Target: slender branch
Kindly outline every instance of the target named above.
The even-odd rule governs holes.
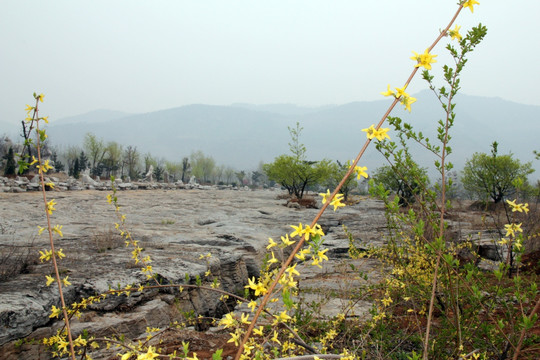
[[[526,329],[524,328],[523,328],[517,345],[515,349],[515,354],[514,352],[513,360],[517,360],[519,356],[523,342],[525,338],[526,333]],[[536,303],[536,304],[529,317],[529,319],[532,319],[535,314],[540,310],[540,298],[539,298]]]
[[[303,236],[291,253],[289,257],[282,265],[275,279],[270,286],[267,293],[264,297],[240,344],[239,348],[235,356],[235,360],[239,360],[242,354],[244,347],[250,336],[255,326],[256,322],[262,311],[270,299],[279,280],[293,260],[296,254],[305,242],[305,236]],[[327,202],[322,207],[315,217],[310,226],[314,227],[332,200],[339,191],[347,179],[353,172],[355,167],[358,163],[371,141],[372,140],[368,139],[351,165],[351,166],[340,182],[332,193]],[[457,11],[446,28],[436,39],[428,49],[430,51],[434,48],[439,41],[443,38],[459,14],[462,8],[461,4]],[[401,97],[396,97],[385,113],[375,128],[378,130],[382,125],[398,102]],[[404,86],[406,88],[412,80],[418,70],[418,67],[414,67]]]
[[[442,176],[440,219],[439,226],[439,241],[442,241],[444,233],[444,221],[446,209],[446,170],[445,166],[446,154],[446,145],[448,141],[449,121],[451,110],[452,95],[453,89],[452,89],[449,96],[446,111],[445,133],[442,146],[443,144],[441,159],[441,178]],[[435,272],[433,276],[432,290],[427,321],[426,332],[424,343],[423,360],[428,360],[428,354],[429,340],[433,314],[435,296],[437,284],[438,273],[442,252],[439,250],[437,257]],[[427,50],[430,51],[441,38],[446,35],[446,33],[456,19],[464,6],[460,5],[456,13],[444,31],[439,36],[434,44]],[[452,81],[454,86],[458,71],[455,71]],[[459,330],[459,325],[457,322],[456,325]]]
[[[42,162],[38,115],[38,106],[40,97],[36,97],[36,105],[34,110],[33,119],[36,120],[37,146],[37,151],[41,186],[41,190],[43,197],[47,222],[47,226],[52,254],[52,261],[55,273],[56,281],[58,286],[61,305],[67,334],[70,348],[71,358],[75,360],[75,353],[68,315],[63,293],[62,285],[57,262],[51,223],[46,194],[45,189],[44,172]]]

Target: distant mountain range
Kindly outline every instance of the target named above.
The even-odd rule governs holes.
[[[85,134],[90,132],[107,141],[114,140],[121,144],[136,146],[141,153],[149,152],[156,156],[177,161],[195,151],[200,150],[214,158],[218,164],[230,165],[238,169],[253,170],[259,163],[272,161],[276,156],[288,152],[289,133],[287,127],[299,122],[303,128],[301,140],[307,147],[308,158],[315,160],[325,158],[344,161],[355,157],[365,140],[365,133],[360,130],[378,122],[390,102],[389,98],[378,101],[362,102],[311,108],[287,104],[262,105],[236,104],[229,106],[192,105],[142,114],[128,114],[114,111],[100,110],[51,122],[48,133],[53,145],[81,145]],[[489,152],[491,143],[497,140],[500,154],[512,153],[523,162],[533,161],[533,167],[538,168],[539,161],[534,160],[532,150],[540,150],[540,106],[524,105],[496,98],[459,95],[457,99],[455,126],[452,131],[451,145],[453,152],[449,159],[459,171],[466,160],[475,152]],[[435,141],[437,121],[445,116],[437,99],[427,89],[415,95],[419,100],[412,105],[413,112],[409,114],[398,105],[391,116],[398,116]],[[373,169],[382,164],[385,159],[371,146],[361,163]],[[433,158],[416,146],[411,146],[418,161],[424,166],[432,167]]]

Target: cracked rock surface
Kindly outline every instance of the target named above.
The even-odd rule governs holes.
[[[286,201],[278,199],[282,192],[278,190],[237,191],[208,188],[204,189],[118,191],[118,201],[130,232],[151,259],[153,269],[163,284],[194,284],[198,275],[207,286],[216,276],[224,290],[242,295],[248,278],[258,275],[269,237],[276,239],[292,230],[289,225],[311,222],[318,209],[295,209],[284,206]],[[78,191],[47,192],[48,200],[53,199],[57,202],[52,218],[52,225],[62,225],[63,238],[55,237],[55,246],[67,255],[60,263],[61,277],[68,276],[72,285],[65,289],[66,302],[71,303],[81,298],[122,286],[147,282],[145,276],[131,259],[131,248],[127,248],[113,225],[118,221],[113,206],[107,203],[105,191],[86,190]],[[49,249],[47,233],[37,236],[37,226],[46,226],[42,194],[38,192],[0,193],[0,249],[4,252],[31,248],[30,252],[15,259],[28,262],[20,274],[7,275],[7,280],[0,283],[0,346],[0,352],[10,355],[12,359],[20,358],[13,349],[13,341],[20,338],[49,336],[62,324],[48,317],[52,305],[59,306],[58,290],[55,283],[47,288],[45,277],[53,272],[51,263],[39,263],[39,250]],[[94,334],[126,333],[134,337],[143,333],[146,326],[165,326],[176,318],[180,312],[192,310],[204,316],[219,316],[228,311],[219,300],[220,294],[207,291],[194,290],[178,297],[178,292],[151,290],[129,296],[111,296],[90,308],[80,320],[73,320],[73,330],[76,334],[87,328]],[[305,270],[301,284],[311,288],[329,286],[333,291],[352,284],[339,285],[339,281],[351,281],[346,274],[337,270],[337,264],[347,257],[348,239],[342,228],[344,223],[362,248],[384,242],[385,223],[383,203],[367,198],[334,212],[328,209],[319,222],[325,231],[330,263],[319,274],[314,266]],[[213,254],[208,261],[200,259],[200,254]],[[204,277],[209,268],[212,276]],[[33,357],[28,351],[24,356]]]

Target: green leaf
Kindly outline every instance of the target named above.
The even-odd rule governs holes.
[[[222,357],[223,349],[219,349],[217,350],[216,351],[216,352],[212,354],[212,359],[215,360],[222,360]]]

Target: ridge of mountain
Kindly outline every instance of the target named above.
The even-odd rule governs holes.
[[[297,120],[303,128],[300,141],[307,146],[307,154],[310,159],[326,158],[343,161],[354,158],[365,140],[365,133],[360,130],[377,123],[390,103],[390,98],[374,101],[361,101],[338,105],[315,108],[300,107],[292,104],[277,104],[263,105],[235,104],[227,106],[195,104],[141,114],[130,114],[102,111],[103,118],[93,111],[94,119],[86,121],[65,121],[61,119],[51,124],[48,131],[54,145],[80,145],[86,133],[90,131],[106,141],[116,141],[125,146],[129,145],[136,146],[142,153],[149,152],[156,156],[176,161],[196,150],[200,150],[213,157],[218,164],[231,165],[239,169],[255,169],[259,163],[272,161],[275,156],[288,152],[289,136],[287,126],[293,126]],[[500,154],[511,152],[523,162],[534,160],[533,151],[540,128],[539,116],[540,106],[520,104],[498,98],[488,98],[459,94],[456,100],[456,119],[452,134],[453,153],[450,158],[458,171],[474,152],[489,152],[492,141],[498,141]],[[419,99],[412,107],[412,113],[407,113],[399,103],[391,116],[400,117],[435,141],[437,121],[445,116],[437,99],[428,89],[413,96]],[[371,146],[366,153],[363,163],[372,169],[378,167],[385,159]],[[411,145],[414,155],[423,166],[431,166],[434,158]]]

